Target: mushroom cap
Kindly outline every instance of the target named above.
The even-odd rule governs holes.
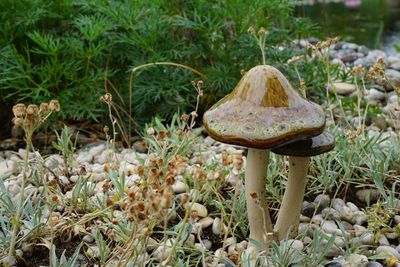
[[[226,96],[205,112],[203,119],[203,123],[209,135],[213,138],[221,142],[254,148],[265,149],[270,149],[302,138],[315,136],[321,134],[325,125],[325,114],[320,106],[305,99],[298,94],[279,70],[269,65],[261,65],[253,68],[246,73],[232,92]]]
[[[335,141],[332,135],[325,132],[317,136],[310,138],[299,140],[271,150],[273,152],[282,155],[302,157],[310,157],[325,153],[332,150],[335,146]]]

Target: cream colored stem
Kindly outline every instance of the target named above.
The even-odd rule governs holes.
[[[310,157],[297,157],[291,156],[289,159],[289,173],[288,180],[282,203],[278,214],[278,218],[275,226],[274,231],[277,235],[278,240],[285,239],[287,235],[290,238],[297,236],[300,214],[304,196],[305,189],[307,181],[307,177],[309,161]],[[291,231],[289,235],[288,233],[289,229]]]
[[[250,238],[255,240],[267,246],[268,242],[271,238],[268,233],[272,234],[272,224],[269,213],[266,197],[266,177],[269,158],[269,150],[262,150],[249,148],[248,151],[245,175],[245,189],[246,201],[250,231]]]

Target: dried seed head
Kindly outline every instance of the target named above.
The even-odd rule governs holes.
[[[24,123],[24,119],[18,117],[14,117],[12,120],[12,121],[15,126],[19,126],[22,127]]]
[[[303,55],[298,55],[300,56],[295,56],[291,58],[286,62],[289,64],[294,64],[301,61],[305,59],[305,56]]]
[[[185,114],[182,114],[180,118],[182,121],[187,122],[189,119],[189,115]]]
[[[21,117],[25,116],[26,112],[26,107],[23,103],[19,103],[15,105],[14,104],[12,111],[13,109],[13,113],[15,117]]]
[[[110,198],[108,198],[106,202],[106,204],[108,207],[113,205],[114,203],[114,201]]]
[[[154,135],[155,133],[155,132],[154,128],[150,127],[147,129],[147,134],[150,135]]]
[[[56,188],[58,184],[56,180],[57,179],[52,179],[50,182],[50,186],[54,188]]]
[[[259,35],[262,36],[267,34],[267,32],[265,28],[263,27],[261,27],[258,32]]]
[[[103,128],[103,132],[107,135],[109,131],[109,128],[106,124]]]
[[[26,114],[29,116],[37,116],[39,111],[39,110],[38,106],[34,104],[30,104],[30,106],[29,104],[26,110]]]
[[[53,100],[50,101],[49,106],[49,110],[52,112],[59,112],[60,110],[60,104],[58,100],[53,99]]]
[[[189,200],[189,194],[185,193],[184,193],[181,198],[181,200],[182,204],[186,204]]]
[[[109,172],[110,168],[109,164],[107,163],[106,162],[103,166],[103,170],[107,173]]]
[[[108,192],[111,186],[109,182],[105,182],[102,187],[103,193],[104,193]]]
[[[157,138],[163,139],[167,136],[167,132],[165,131],[160,131],[157,136],[159,137]]]
[[[110,229],[107,231],[107,236],[111,239],[109,240],[113,240],[114,242],[116,235],[115,231],[114,229]]]
[[[254,28],[251,26],[250,26],[247,31],[249,33],[252,35],[255,35],[256,34]]]
[[[112,101],[112,95],[110,93],[106,93],[106,94],[100,97],[100,100],[104,102],[109,103]]]
[[[42,104],[41,102],[39,109],[39,113],[44,113],[46,114],[50,112],[49,105],[48,103],[43,102]]]

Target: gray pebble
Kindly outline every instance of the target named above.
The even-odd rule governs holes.
[[[321,209],[327,208],[330,203],[330,199],[329,195],[323,194],[319,194],[321,195],[317,195],[314,201],[315,203],[321,207]]]
[[[400,253],[394,248],[389,246],[383,245],[385,246],[379,246],[376,250],[377,253],[387,255],[393,256],[400,260]]]
[[[371,261],[367,263],[368,264],[364,266],[366,267],[383,267],[383,265],[378,262],[374,261]]]

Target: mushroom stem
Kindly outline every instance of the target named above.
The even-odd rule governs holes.
[[[255,240],[267,246],[270,239],[268,233],[272,233],[272,224],[268,208],[266,196],[266,177],[269,158],[269,150],[265,150],[250,148],[249,147],[247,157],[245,175],[245,188],[246,202],[250,231],[250,238]]]
[[[310,157],[303,157],[289,156],[289,173],[288,180],[282,203],[278,214],[278,218],[273,231],[277,234],[278,241],[287,238],[285,237],[292,238],[297,235],[301,209],[302,206],[307,179],[308,168]],[[288,234],[289,229],[290,233]]]

